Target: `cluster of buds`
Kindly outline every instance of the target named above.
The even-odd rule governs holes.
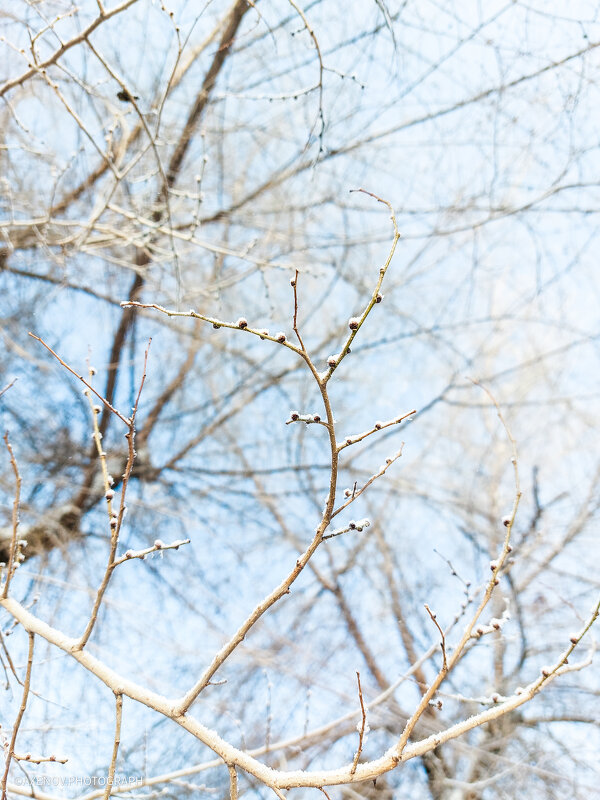
[[[317,423],[321,423],[321,417],[318,413],[312,414],[300,414],[296,411],[292,411],[289,418],[286,422],[287,425],[293,422],[303,422],[306,424]]]

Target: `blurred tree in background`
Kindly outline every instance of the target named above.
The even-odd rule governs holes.
[[[593,631],[581,638],[598,609],[598,319],[600,27],[596,2],[509,2],[273,0],[193,3],[12,0],[0,13],[0,305],[0,412],[6,436],[1,477],[0,560],[4,561],[1,659],[5,683],[1,717],[7,796],[102,797],[109,769],[116,772],[112,795],[309,797],[323,784],[329,798],[589,798],[598,784],[597,670],[589,669]],[[183,697],[195,684],[202,695],[189,711],[219,742],[155,700]],[[221,741],[288,776],[288,783],[221,749]],[[403,740],[403,763],[370,767]],[[108,668],[156,695],[140,697],[106,673]],[[82,384],[46,348],[86,379],[103,399],[84,397]],[[23,615],[29,612],[74,639],[69,644]],[[20,476],[19,525],[15,535],[16,467]],[[490,717],[456,731],[452,727],[488,711]],[[326,770],[344,772],[340,780],[318,780]],[[135,455],[128,421],[135,407]],[[151,305],[193,316],[169,316]],[[386,203],[394,208],[398,242]]]

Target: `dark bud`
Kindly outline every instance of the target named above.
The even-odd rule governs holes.
[[[291,412],[290,417],[291,420],[295,421],[299,419],[299,413],[294,411],[295,412]]]
[[[131,102],[134,100],[138,101],[139,97],[135,95],[131,95],[128,91],[124,89],[119,91],[116,96],[122,102]]]
[[[319,414],[314,414],[313,417],[313,422],[318,423],[321,421],[321,418]]]
[[[377,303],[381,303],[383,299],[383,295],[381,294],[377,294],[375,301]]]

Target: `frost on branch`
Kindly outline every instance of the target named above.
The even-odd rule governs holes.
[[[294,422],[303,422],[307,424],[321,423],[321,417],[318,413],[312,414],[300,414],[296,411],[291,411],[290,416],[286,422],[286,424],[290,424]]]

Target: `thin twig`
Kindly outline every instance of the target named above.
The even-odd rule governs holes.
[[[114,568],[123,562],[138,559],[143,560],[147,555],[156,552],[161,552],[167,550],[177,550],[182,546],[190,543],[191,539],[177,540],[169,544],[165,544],[161,540],[157,539],[152,546],[139,550],[127,550],[124,555],[118,558],[113,563]]]
[[[288,348],[300,355],[305,356],[305,352],[292,343],[282,334],[273,335],[263,329],[256,329],[249,326],[245,318],[241,318],[235,322],[229,322],[202,314],[194,310],[184,311],[178,311],[167,309],[155,303],[146,303],[131,300],[120,302],[122,308],[137,308],[154,309],[170,317],[188,317],[201,320],[206,322],[212,324],[215,329],[226,328],[234,330],[239,330],[258,337],[263,340],[272,341]]]
[[[12,519],[12,532],[9,553],[9,557],[6,569],[6,576],[1,596],[5,599],[8,595],[9,586],[18,563],[17,559],[18,543],[17,534],[18,534],[21,480],[17,462],[11,445],[9,439],[8,430],[3,437],[10,457],[10,462],[15,478],[15,493],[13,502]]]
[[[117,757],[120,744],[121,734],[123,696],[121,692],[115,694],[116,703],[115,716],[115,732],[111,759],[104,796],[104,800],[109,800],[114,779],[115,774]]]
[[[85,647],[94,628],[103,598],[116,565],[116,554],[120,532],[126,509],[125,503],[127,486],[132,472],[135,459],[135,421],[142,389],[146,379],[148,355],[151,342],[151,338],[146,348],[144,358],[143,373],[131,416],[128,421],[128,432],[126,436],[128,444],[128,456],[125,470],[122,481],[120,503],[118,514],[114,514],[112,510],[112,501],[113,493],[107,470],[104,470],[104,482],[105,494],[109,511],[109,523],[111,535],[109,552],[106,569],[101,583],[99,587],[88,623],[79,641],[78,646],[81,650]],[[97,418],[94,413],[95,435],[98,428]],[[101,450],[100,455],[101,459],[106,458]],[[96,441],[100,444],[99,435]]]
[[[503,415],[498,402],[494,396],[488,388],[475,379],[470,379],[473,384],[481,388],[488,396],[496,409],[497,415],[502,425],[511,444],[512,454],[511,462],[513,465],[515,485],[515,498],[511,515],[508,520],[504,523],[507,528],[505,543],[505,548],[507,548],[519,503],[522,494],[520,486],[520,480],[518,466],[518,458],[516,441]]]
[[[320,122],[319,139],[319,150],[317,160],[323,151],[323,139],[325,127],[325,121],[323,109],[323,94],[324,90],[323,81],[324,65],[320,45],[315,33],[310,24],[305,14],[299,6],[292,0],[288,0],[289,4],[293,7],[302,20],[308,33],[314,44],[319,63],[319,80],[317,85],[319,90],[319,107],[318,118]]]
[[[357,678],[358,690],[361,712],[361,721],[359,729],[359,742],[357,750],[355,754],[350,772],[351,775],[354,775],[362,752],[365,730],[367,726],[366,719],[366,711],[364,703],[360,678],[360,674],[357,670],[356,674]]]
[[[291,282],[291,286],[293,287],[294,303],[293,325],[293,329],[299,342],[301,348],[303,352],[307,352],[299,330],[297,321],[298,313],[298,298],[297,287],[299,276],[299,272],[296,268],[295,275]]]
[[[388,201],[364,189],[361,188],[349,191],[363,193],[373,198],[388,207],[394,231],[392,244],[384,265],[380,268],[378,280],[371,297],[367,305],[360,316],[350,318],[350,333],[341,351],[329,365],[327,371],[321,376],[325,385],[335,370],[350,351],[351,344],[375,305],[381,302],[382,298],[380,291],[384,278],[393,258],[400,235],[393,207]]]
[[[79,380],[91,391],[95,394],[98,399],[104,404],[106,408],[115,415],[123,422],[129,426],[130,420],[124,416],[115,408],[87,381],[71,367],[42,339],[31,332],[28,332],[30,336],[41,343],[58,361],[59,363]]]
[[[352,435],[345,438],[344,442],[338,445],[338,451],[360,442],[379,431],[398,424],[417,413],[416,408],[399,417],[386,422],[376,422],[372,429],[369,430],[360,434]]]
[[[364,528],[369,527],[371,522],[367,519],[363,519],[358,522],[354,522],[350,523],[345,527],[323,536],[323,541],[340,536],[351,531],[362,532]]]
[[[356,482],[351,495],[351,496],[331,514],[331,520],[365,492],[373,482],[386,473],[392,464],[402,456],[402,451],[404,446],[404,442],[402,442],[399,450],[393,457],[386,459],[385,463],[360,489],[356,490]]]
[[[10,743],[7,752],[5,768],[1,784],[1,800],[7,800],[6,788],[11,760],[14,755],[14,749],[19,728],[26,708],[30,685],[33,660],[34,644],[34,633],[29,631],[29,640],[28,657],[21,704],[14,724]]]
[[[17,379],[18,378],[15,378],[1,390],[0,391],[0,397],[1,397],[16,383]]]
[[[444,633],[435,615],[431,610],[427,603],[424,606],[430,617],[436,626],[440,634],[441,638],[441,646],[443,658],[443,669],[447,671],[446,645]]]

